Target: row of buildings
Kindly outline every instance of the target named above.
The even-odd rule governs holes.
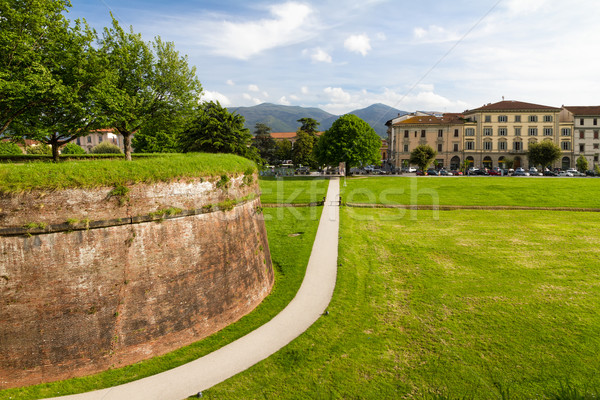
[[[411,151],[420,144],[428,144],[438,152],[437,160],[438,166],[456,170],[466,162],[472,166],[486,168],[503,167],[504,160],[509,158],[514,160],[514,168],[530,166],[526,153],[530,144],[545,141],[552,141],[562,149],[562,156],[553,167],[565,169],[575,166],[575,160],[581,155],[586,157],[590,166],[598,164],[600,152],[600,106],[564,106],[559,108],[516,101],[504,101],[457,113],[434,114],[419,112],[403,115],[388,121],[387,162],[397,168],[402,167],[409,160]]]

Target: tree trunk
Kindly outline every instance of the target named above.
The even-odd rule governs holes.
[[[59,141],[57,140],[51,139],[50,143],[52,152],[52,156],[54,164],[59,162]]]
[[[124,145],[125,155],[127,161],[131,161],[132,160],[131,153],[131,138],[132,134],[130,133],[126,133],[120,132],[123,136],[123,141]]]

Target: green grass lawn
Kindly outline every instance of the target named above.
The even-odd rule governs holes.
[[[590,178],[557,178],[545,177],[541,178],[495,177],[356,177],[347,179],[345,188],[342,182],[342,194],[344,202],[361,203],[402,204],[408,205],[421,204],[496,206],[563,207],[600,208],[600,179]]]
[[[600,388],[599,360],[600,346],[600,213],[586,213],[538,211],[482,211],[468,210],[441,212],[439,219],[432,219],[432,211],[419,211],[416,219],[398,217],[395,210],[344,209],[342,217],[338,280],[328,316],[320,318],[307,332],[279,352],[241,374],[205,392],[203,398],[214,399],[464,399],[584,398],[574,396],[556,397],[563,385],[580,393]]]
[[[161,372],[186,363],[218,349],[264,324],[281,311],[294,297],[302,282],[314,240],[322,207],[285,209],[263,209],[267,228],[275,276],[275,284],[270,295],[251,313],[217,333],[201,341],[168,354],[130,366],[87,377],[17,389],[0,390],[0,399],[35,399],[82,392],[113,386]]]
[[[284,178],[264,177],[260,177],[260,187],[262,192],[261,199],[262,203],[269,204],[300,204],[304,204],[321,201],[326,194],[329,181],[321,177],[316,178],[310,177],[302,177],[288,177]]]
[[[141,182],[155,182],[198,177],[217,176],[224,174],[250,174],[256,172],[256,166],[251,160],[229,154],[190,153],[192,154],[173,154],[151,157],[137,158],[133,161],[117,160],[97,160],[75,161],[56,163],[37,162],[24,164],[0,164],[0,193],[7,192],[20,192],[36,189],[52,190],[67,188],[90,188],[104,186],[126,185]]]

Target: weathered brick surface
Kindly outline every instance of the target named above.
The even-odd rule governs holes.
[[[257,199],[236,207],[232,210],[151,222],[72,232],[0,238],[0,388],[26,385],[84,375],[129,364],[182,347],[221,329],[255,308],[269,292],[274,282],[264,223],[255,212],[261,201]],[[203,206],[202,201],[196,201],[195,206]],[[176,206],[167,198],[166,203]]]

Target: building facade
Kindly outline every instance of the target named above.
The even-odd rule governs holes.
[[[411,151],[420,144],[428,144],[438,152],[437,165],[455,170],[464,164],[474,167],[483,168],[504,167],[505,160],[512,159],[514,168],[520,167],[527,168],[531,166],[526,155],[530,144],[551,141],[562,149],[562,157],[552,166],[566,169],[574,166],[573,126],[574,120],[563,117],[564,109],[516,101],[503,101],[490,104],[458,114],[444,114],[440,117],[432,115],[414,116],[388,121],[389,142],[394,144],[389,156],[394,157],[394,166],[401,167],[410,157]]]
[[[575,160],[582,154],[587,160],[589,166],[599,165],[600,147],[600,106],[563,106],[560,116],[561,122],[567,123],[573,125],[573,156]]]
[[[123,136],[117,133],[112,129],[100,129],[86,136],[77,138],[75,143],[83,148],[88,152],[95,146],[103,142],[109,142],[116,145],[124,152]]]

